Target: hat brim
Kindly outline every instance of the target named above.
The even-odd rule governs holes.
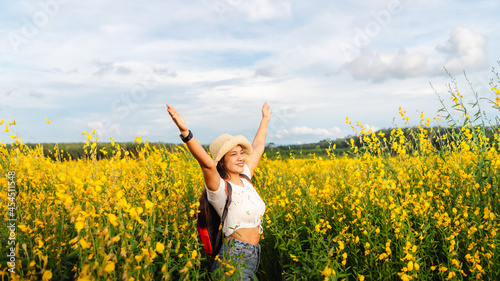
[[[217,154],[216,158],[214,158],[214,161],[216,165],[224,155],[235,147],[239,145],[241,146],[246,157],[248,158],[251,156],[252,152],[252,147],[250,143],[245,137],[241,135],[237,135],[237,136],[231,138],[230,140],[226,141]]]

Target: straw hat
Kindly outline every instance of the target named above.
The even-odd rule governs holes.
[[[243,152],[247,158],[251,155],[252,151],[252,147],[250,143],[244,136],[240,135],[234,136],[234,137],[228,134],[223,134],[213,141],[210,146],[209,150],[216,165],[222,157],[236,146],[239,145],[243,148]]]

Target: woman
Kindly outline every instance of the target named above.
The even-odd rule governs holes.
[[[252,144],[243,136],[233,136],[226,134],[220,136],[210,145],[209,149],[213,160],[195,139],[191,131],[187,127],[185,120],[175,108],[167,104],[167,109],[172,119],[179,129],[181,138],[186,143],[188,148],[199,163],[203,173],[208,199],[220,216],[226,201],[225,186],[225,181],[229,181],[233,189],[231,204],[229,208],[226,220],[223,224],[223,231],[227,241],[221,249],[212,269],[214,271],[218,269],[223,271],[228,269],[227,263],[231,264],[230,268],[240,274],[241,280],[252,280],[257,271],[260,260],[260,247],[259,243],[262,232],[262,220],[265,210],[265,205],[251,183],[245,177],[239,177],[241,173],[251,179],[264,151],[268,123],[272,114],[267,103],[264,103],[262,110],[262,118],[257,132]]]

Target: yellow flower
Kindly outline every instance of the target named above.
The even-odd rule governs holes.
[[[51,270],[46,270],[43,275],[42,278],[43,281],[47,281],[51,279],[52,279],[53,275],[52,277],[52,273]]]
[[[327,266],[321,273],[321,275],[325,276],[329,276],[332,275],[332,269]]]
[[[75,223],[75,227],[78,231],[84,228],[84,222],[82,221],[78,221]]]
[[[47,117],[45,117],[46,121],[46,124],[50,124],[51,123],[50,119],[49,121]]]
[[[114,271],[115,269],[115,263],[111,261],[108,261],[105,266],[104,271],[107,271],[105,272],[110,273]]]
[[[152,203],[150,200],[146,200],[146,201],[145,205],[146,209],[150,209],[154,207],[153,201]]]
[[[332,272],[334,275],[334,270],[330,268],[327,265],[323,271],[322,270],[322,275],[328,277],[331,275],[332,275]]]
[[[81,239],[79,242],[82,248],[82,249],[86,249],[90,247],[91,243],[86,242],[86,240],[85,239]]]
[[[118,226],[118,223],[116,222],[117,218],[114,214],[109,214],[107,215],[110,222],[113,226]]]
[[[163,252],[165,248],[164,244],[160,242],[157,242],[156,245],[156,251],[159,253],[163,253]]]
[[[412,271],[413,269],[413,261],[409,261],[407,265],[408,271]]]
[[[79,238],[78,236],[72,239],[67,243],[72,244],[73,244],[77,242]]]
[[[338,241],[340,251],[344,250],[344,246],[345,247],[343,242],[342,241]]]
[[[406,281],[412,280],[411,279],[411,277],[406,274],[404,274],[401,276],[401,280]]]
[[[191,258],[193,259],[197,259],[196,258],[198,254],[199,253],[195,250],[193,250],[192,253],[191,257],[192,256]]]

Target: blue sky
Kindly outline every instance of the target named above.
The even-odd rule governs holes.
[[[66,0],[16,1],[0,0],[0,118],[18,123],[6,134],[1,124],[0,139],[10,144],[15,133],[27,143],[60,142],[82,142],[86,139],[80,132],[96,130],[101,141],[132,141],[137,135],[148,141],[179,142],[178,133],[165,108],[166,103],[175,106],[185,117],[196,138],[206,145],[222,133],[242,134],[252,140],[259,124],[262,104],[268,101],[273,111],[267,141],[279,144],[306,143],[349,136],[354,133],[345,122],[345,116],[374,129],[405,126],[398,113],[400,105],[410,118],[409,126],[419,124],[421,112],[432,119],[441,105],[430,83],[447,102],[447,86],[451,81],[443,67],[456,77],[466,102],[473,101],[472,93],[463,75],[464,70],[475,88],[482,97],[495,98],[488,84],[493,77],[491,70],[500,59],[498,14],[500,3],[496,1],[413,1],[407,0],[357,1],[235,0],[151,1],[145,2],[122,0],[80,1]],[[489,118],[493,119],[497,114],[484,103]],[[46,125],[45,116],[52,122]]]

